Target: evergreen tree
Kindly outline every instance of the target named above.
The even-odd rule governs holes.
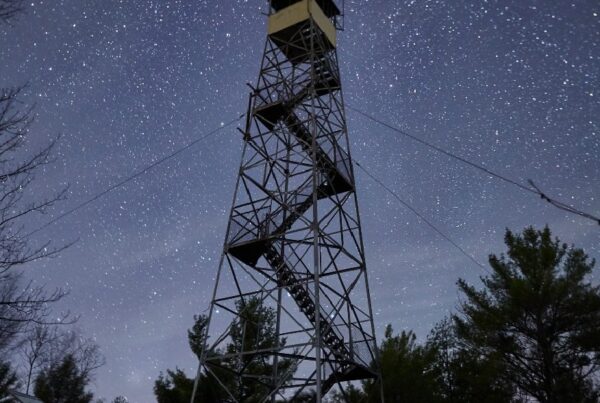
[[[514,389],[511,385],[504,382],[501,376],[504,369],[501,361],[496,356],[479,356],[476,351],[464,347],[456,334],[455,326],[451,320],[445,319],[434,327],[428,338],[426,348],[434,355],[430,370],[436,380],[440,401],[447,403],[504,403],[515,402],[514,395]]]
[[[343,391],[336,390],[332,398],[332,403],[365,403],[370,402],[365,392],[361,389],[350,383]]]
[[[191,350],[197,357],[200,361],[202,351],[206,346],[207,339],[205,333],[208,322],[208,317],[205,315],[194,315],[194,324],[192,328],[188,330],[188,342]]]
[[[415,333],[402,331],[399,335],[394,336],[392,326],[388,325],[385,332],[385,337],[380,348],[381,370],[383,374],[383,391],[386,402],[438,402],[440,393],[437,387],[436,379],[431,369],[435,355],[431,350],[416,343]],[[380,385],[371,379],[363,384],[366,395],[366,402],[380,402]],[[363,400],[353,391],[353,400],[359,402]]]
[[[21,385],[19,381],[18,376],[9,363],[4,362],[0,362],[0,399],[7,397],[9,390],[14,390],[19,389]]]
[[[466,299],[461,306],[461,314],[455,317],[458,335],[466,346],[479,356],[499,360],[503,367],[502,376],[504,381],[515,386],[520,394],[534,398],[542,403],[581,402],[596,402],[598,397],[592,382],[600,363],[600,288],[591,284],[586,278],[591,274],[594,264],[582,250],[562,244],[557,238],[553,240],[549,228],[539,231],[528,227],[521,236],[506,231],[505,242],[508,248],[507,255],[491,255],[489,261],[493,271],[490,276],[482,278],[485,289],[478,290],[461,279],[458,284]]]
[[[44,370],[37,376],[34,391],[35,396],[45,403],[90,403],[93,398],[93,394],[85,390],[88,384],[89,380],[78,368],[75,358],[71,355],[67,355],[61,362]]]
[[[234,392],[236,398],[240,401],[248,402],[261,401],[270,390],[268,383],[273,373],[272,356],[263,354],[236,354],[242,352],[269,349],[276,346],[285,344],[285,340],[278,340],[275,328],[276,318],[274,309],[264,306],[260,298],[255,297],[244,300],[237,301],[236,306],[239,319],[232,324],[230,330],[231,343],[226,347],[226,354],[232,356],[223,361],[223,367],[233,373],[239,368],[244,368],[246,374],[250,374],[250,377],[232,377],[228,383],[229,390]],[[279,373],[287,373],[291,365],[291,360],[281,360],[278,365]]]
[[[219,379],[237,400],[247,402],[261,401],[270,389],[266,379],[270,380],[274,370],[271,357],[261,354],[241,354],[237,353],[270,348],[278,344],[283,346],[285,339],[278,340],[275,329],[275,313],[273,309],[264,306],[259,298],[249,298],[244,301],[237,301],[238,320],[230,325],[230,342],[223,351],[207,351],[205,355],[211,359],[206,363],[212,372],[218,375]],[[154,386],[154,393],[159,403],[189,403],[193,389],[194,379],[188,377],[182,370],[176,369],[175,371],[167,370],[166,376],[161,373]],[[200,374],[195,402],[199,403],[224,401],[231,398],[211,373],[204,372]],[[200,359],[202,350],[208,345],[205,332],[207,316],[194,316],[194,325],[188,332],[188,342],[193,353]],[[279,374],[289,374],[292,367],[292,361],[288,359],[281,359],[278,364]],[[237,368],[245,368],[250,377],[237,376]]]
[[[204,372],[199,375],[198,386],[195,402],[216,402],[226,399],[227,395],[213,375]],[[205,315],[194,316],[194,326],[188,332],[188,341],[191,349],[200,361],[203,348],[208,348],[207,342],[206,327],[208,323],[208,317]],[[211,361],[213,364],[211,369],[214,373],[219,374],[219,379],[232,379],[231,372],[223,367],[223,362],[219,358],[221,354],[217,351],[206,351],[207,357],[211,357]],[[193,389],[190,387],[188,401],[189,403]]]
[[[194,380],[187,377],[183,371],[177,368],[175,371],[167,370],[166,376],[161,373],[156,381],[155,380],[154,393],[158,403],[189,403],[192,393]]]
[[[193,392],[194,378],[188,378],[184,371],[177,368],[175,371],[167,370],[166,375],[160,374],[154,385],[154,393],[158,403],[189,403]],[[211,375],[201,374],[199,380],[198,389],[194,402],[199,403],[219,402],[226,400],[226,395],[222,388]]]

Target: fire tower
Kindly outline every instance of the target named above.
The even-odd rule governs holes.
[[[200,367],[194,390],[195,395],[199,378],[208,379],[219,390],[213,399],[230,402],[318,401],[341,382],[378,377],[376,343],[353,169],[349,146],[336,47],[336,37],[342,26],[342,12],[334,0],[270,0],[267,38],[258,81],[251,94],[243,133],[244,149],[225,241],[205,332],[207,339],[200,358]]]

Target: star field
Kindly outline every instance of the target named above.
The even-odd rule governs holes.
[[[371,0],[345,2],[345,27],[338,48],[346,103],[450,151],[524,183],[531,178],[550,195],[597,215],[600,211],[600,6],[595,0],[461,1]],[[256,0],[215,2],[183,0],[148,1],[32,0],[14,26],[0,28],[0,86],[29,83],[23,101],[37,108],[29,148],[35,150],[61,134],[54,164],[47,166],[30,188],[36,196],[48,195],[69,184],[69,197],[44,216],[27,224],[32,230],[149,164],[245,112],[249,82],[255,82],[266,35],[266,2]],[[77,243],[54,259],[34,264],[26,272],[35,282],[68,288],[71,294],[56,309],[70,309],[81,316],[78,326],[96,339],[108,361],[99,371],[93,388],[97,397],[127,396],[132,403],[153,402],[152,386],[160,371],[178,366],[191,375],[196,367],[185,334],[194,316],[208,307],[223,240],[242,148],[242,137],[233,126],[35,235],[36,243],[52,239],[57,246],[78,239]],[[482,263],[490,253],[502,253],[504,230],[547,225],[564,241],[582,247],[593,257],[600,258],[600,228],[593,223],[556,209],[537,198],[404,138],[347,110],[352,156]],[[475,284],[483,272],[360,171],[357,183],[378,336],[388,322],[396,329],[415,329],[420,337],[456,306],[458,295],[455,283],[460,276]]]

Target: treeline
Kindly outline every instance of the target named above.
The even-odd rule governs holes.
[[[100,353],[98,345],[91,339],[83,337],[81,333],[77,330],[56,325],[42,324],[33,325],[24,323],[18,334],[1,340],[7,347],[3,352],[3,356],[9,358],[0,364],[0,397],[8,397],[10,391],[19,391],[36,396],[44,402],[61,403],[59,402],[88,403],[93,401],[93,394],[85,389],[93,378],[94,371],[104,364],[104,357]]]
[[[504,239],[508,248],[506,255],[490,255],[491,274],[482,278],[484,289],[478,289],[459,279],[460,301],[458,312],[435,326],[424,344],[418,344],[412,331],[393,335],[389,326],[380,348],[383,389],[386,402],[496,402],[589,403],[598,402],[600,397],[598,366],[600,362],[600,290],[589,282],[595,264],[581,249],[571,248],[552,238],[549,228],[539,231],[528,228],[520,236],[508,231]],[[365,382],[361,388],[350,387],[335,397],[337,401],[360,402],[379,402],[381,388],[373,382]]]
[[[407,330],[396,335],[389,325],[378,349],[383,383],[370,380],[361,383],[345,384],[329,397],[328,401],[359,403],[380,402],[382,390],[386,402],[430,403],[515,403],[536,401],[542,403],[591,403],[600,401],[600,287],[591,283],[595,262],[580,249],[562,243],[546,228],[539,230],[528,228],[518,235],[508,230],[505,236],[506,254],[489,256],[490,274],[481,277],[483,287],[476,287],[459,279],[460,302],[456,312],[436,325],[423,343],[419,343],[414,333]],[[235,358],[218,364],[224,371],[219,377],[228,392],[208,373],[201,373],[196,402],[229,401],[231,394],[239,401],[248,402],[261,401],[268,393],[268,388],[235,376],[236,367],[255,368],[253,375],[269,374],[273,367],[257,356],[245,355],[242,362]],[[251,299],[246,304],[238,303],[238,310],[246,309],[241,316],[247,322],[232,324],[230,351],[242,351],[241,345],[273,346],[277,342],[272,309],[263,307],[258,299]],[[177,369],[160,375],[153,386],[158,403],[188,403],[191,398],[193,382],[183,371]],[[196,324],[188,333],[191,349],[198,357],[204,342],[203,337],[206,317],[195,317]],[[298,401],[315,401],[315,396],[308,391]],[[245,336],[235,331],[243,324],[250,330]]]

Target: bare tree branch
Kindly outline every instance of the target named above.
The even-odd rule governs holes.
[[[25,341],[19,349],[19,354],[25,364],[25,377],[27,381],[27,391],[29,391],[32,380],[36,378],[39,372],[60,365],[66,356],[72,356],[80,373],[87,381],[92,380],[94,371],[105,364],[105,358],[100,352],[98,345],[91,339],[83,337],[80,331],[76,330],[64,331],[55,326],[36,326],[25,336]]]
[[[57,202],[65,198],[67,189],[61,190],[52,196],[32,201],[28,187],[34,181],[36,172],[43,166],[52,162],[51,154],[59,138],[53,140],[46,146],[32,154],[17,152],[25,145],[30,126],[33,121],[33,110],[22,105],[19,99],[24,87],[0,88],[0,352],[7,351],[17,340],[19,335],[28,331],[30,325],[42,325],[72,323],[77,319],[68,314],[52,315],[51,305],[65,297],[67,293],[61,289],[48,292],[44,286],[34,286],[33,283],[23,284],[22,271],[17,269],[28,263],[46,258],[52,258],[72,244],[54,247],[50,241],[34,246],[30,237],[24,230],[23,221],[36,214],[43,214]],[[14,13],[21,5],[20,1],[0,0],[0,19],[10,11]]]
[[[2,23],[10,25],[11,21],[19,14],[23,12],[24,8],[24,0],[0,0],[0,23]]]

